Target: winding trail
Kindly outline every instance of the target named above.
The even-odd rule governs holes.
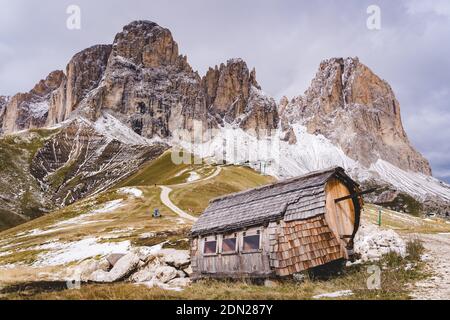
[[[428,270],[433,276],[422,281],[417,282],[414,287],[411,295],[413,299],[420,300],[450,300],[450,234],[418,234],[417,236],[422,240],[427,252]]]
[[[186,212],[174,204],[170,199],[170,195],[173,189],[167,186],[160,186],[162,191],[160,197],[162,203],[171,210],[182,218],[194,222],[195,222],[199,219],[191,215]],[[202,182],[207,181],[216,177],[221,173],[223,167],[218,167],[215,172],[211,175],[203,179],[190,182],[183,183],[181,184],[171,186],[176,187],[185,186]]]

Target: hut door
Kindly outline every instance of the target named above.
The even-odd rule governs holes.
[[[355,228],[355,208],[352,200],[351,199],[335,203],[335,200],[350,195],[350,191],[343,183],[336,179],[331,179],[326,186],[326,206],[327,210],[326,217],[327,222],[338,240],[340,241],[343,255],[347,258],[349,258],[347,249],[353,240],[353,235]]]

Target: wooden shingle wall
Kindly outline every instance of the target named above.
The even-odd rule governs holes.
[[[324,216],[322,215],[311,219],[300,221],[285,222],[281,221],[278,227],[273,226],[269,228],[270,250],[270,265],[274,268],[278,276],[288,276],[297,273],[343,258],[340,244],[329,227]]]

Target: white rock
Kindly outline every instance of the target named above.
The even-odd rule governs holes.
[[[97,270],[90,275],[88,281],[90,281],[100,283],[112,283],[113,281],[111,276],[109,273],[102,270]]]
[[[353,292],[350,290],[345,290],[341,291],[337,291],[337,292],[323,294],[314,296],[313,299],[331,298],[335,298],[349,296],[353,295]]]
[[[165,263],[178,269],[181,269],[186,267],[189,266],[190,262],[190,256],[189,251],[185,250],[166,249],[162,249],[159,253]]]
[[[395,252],[404,257],[406,256],[406,244],[402,238],[397,233],[392,230],[383,230],[374,225],[366,223],[362,223],[354,241],[354,247],[355,253],[360,254],[362,261],[377,261],[384,255],[390,252]]]
[[[131,276],[130,279],[131,282],[139,283],[151,281],[154,278],[155,274],[156,273],[146,269],[142,269]]]
[[[111,266],[114,266],[119,260],[125,256],[125,254],[110,254],[110,255],[106,257],[107,261],[109,262]]]
[[[190,266],[185,269],[183,269],[184,273],[189,277],[191,277],[193,273],[193,270],[191,266]]]
[[[177,269],[174,268],[169,266],[161,266],[156,269],[155,276],[156,279],[163,283],[166,283],[177,277]]]
[[[146,282],[150,281],[154,278],[156,274],[156,270],[161,266],[161,262],[157,259],[155,259],[150,263],[146,265],[146,266],[135,273],[130,277],[130,281],[138,283]]]
[[[122,280],[128,276],[134,271],[135,271],[140,261],[139,257],[132,253],[126,255],[117,261],[113,268],[108,273],[102,270],[98,270],[92,274],[89,280],[95,282],[106,283],[110,283]]]
[[[108,271],[110,270],[112,266],[111,265],[107,259],[101,259],[98,264],[98,268],[99,270]]]
[[[74,277],[79,277],[80,280],[84,282],[84,281],[88,281],[91,274],[99,269],[99,262],[93,259],[89,259],[82,262],[78,265],[74,267],[71,271]]]
[[[266,279],[268,280],[265,280],[264,285],[265,287],[272,288],[278,287],[278,283],[274,281],[270,280]]]
[[[180,287],[186,287],[190,285],[191,284],[191,280],[188,278],[177,278],[172,280],[167,283],[169,286]]]

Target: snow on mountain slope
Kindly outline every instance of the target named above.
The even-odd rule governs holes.
[[[323,136],[310,134],[304,126],[295,123],[293,129],[297,139],[296,144],[290,144],[280,139],[282,135],[281,129],[277,130],[272,136],[260,139],[243,130],[227,124],[213,133],[213,137],[209,142],[195,144],[184,141],[173,141],[172,143],[186,149],[202,158],[211,158],[220,163],[241,164],[246,164],[257,170],[281,179],[293,177],[313,171],[320,170],[334,166],[342,166],[353,178],[362,183],[374,180],[379,184],[390,184],[396,189],[406,193],[422,201],[432,198],[438,198],[450,204],[450,186],[432,177],[419,173],[402,170],[388,162],[380,159],[368,168],[347,156],[342,149]]]
[[[111,140],[116,140],[122,143],[129,145],[151,145],[157,141],[154,139],[148,139],[137,134],[130,128],[125,125],[120,121],[112,115],[105,112],[93,125],[95,129],[98,133],[103,135]],[[159,139],[158,142],[162,140]]]
[[[410,172],[405,171],[383,160],[379,159],[376,163],[371,165],[370,170],[379,173],[382,179],[397,187],[399,190],[418,197],[422,200],[425,200],[427,196],[431,195],[440,197],[450,202],[450,185],[449,185],[434,178],[420,173]]]

